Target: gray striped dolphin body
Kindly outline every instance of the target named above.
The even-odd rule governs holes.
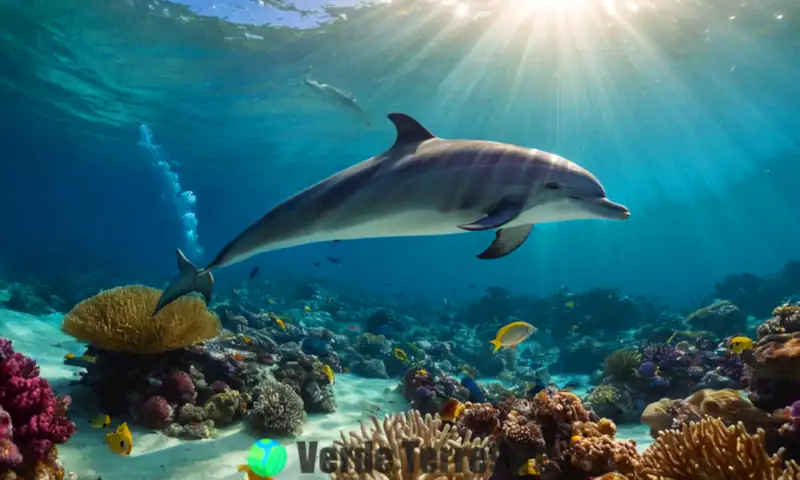
[[[595,176],[571,161],[550,153],[496,142],[473,140],[449,140],[436,137],[411,117],[396,112],[388,116],[397,130],[396,141],[387,151],[340,172],[294,195],[276,206],[224,247],[206,267],[198,270],[178,249],[179,273],[162,294],[156,312],[179,297],[193,291],[200,292],[209,303],[213,285],[212,269],[237,263],[259,253],[311,243],[362,238],[438,235],[495,229],[495,240],[477,258],[492,259],[503,257],[518,248],[528,237],[534,224],[588,218],[626,220],[630,214],[627,208],[606,198],[606,192]]]

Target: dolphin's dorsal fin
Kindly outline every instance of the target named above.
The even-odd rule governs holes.
[[[397,132],[397,137],[395,142],[392,147],[393,148],[403,145],[420,143],[432,139],[436,137],[412,117],[402,113],[390,113],[388,116],[389,120],[395,125]]]

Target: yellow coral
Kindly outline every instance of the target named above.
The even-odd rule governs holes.
[[[217,336],[221,328],[218,316],[207,310],[203,301],[196,297],[184,296],[168,305],[153,318],[152,314],[161,294],[160,290],[139,285],[133,285],[106,290],[79,303],[65,316],[62,326],[63,331],[79,340],[107,350],[140,354],[156,354],[192,345]]]
[[[719,419],[707,417],[702,421],[683,426],[681,431],[675,430],[663,431],[655,442],[643,453],[640,478],[650,480],[732,480],[747,479],[770,480],[794,480],[800,477],[800,467],[794,462],[787,462],[785,471],[780,453],[769,457],[764,446],[765,433],[760,428],[755,435],[749,435],[742,423],[727,428]]]

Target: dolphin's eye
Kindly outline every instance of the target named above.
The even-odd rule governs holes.
[[[549,182],[545,184],[545,188],[552,190],[556,190],[560,188],[560,185],[557,183],[553,182]]]

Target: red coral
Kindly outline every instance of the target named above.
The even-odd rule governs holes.
[[[54,456],[54,444],[65,443],[76,430],[75,425],[65,416],[69,401],[67,397],[55,397],[49,382],[39,376],[39,368],[33,360],[19,353],[13,351],[10,340],[0,337],[0,464],[14,467],[22,464],[33,465],[39,462],[47,462]]]
[[[164,427],[173,420],[173,410],[165,398],[161,396],[154,396],[147,399],[142,406],[140,414],[140,420],[143,425],[149,428],[160,429]]]
[[[182,370],[173,369],[167,376],[163,384],[163,391],[164,397],[168,400],[179,404],[183,404],[187,403],[194,404],[197,397],[195,386],[190,375]]]

